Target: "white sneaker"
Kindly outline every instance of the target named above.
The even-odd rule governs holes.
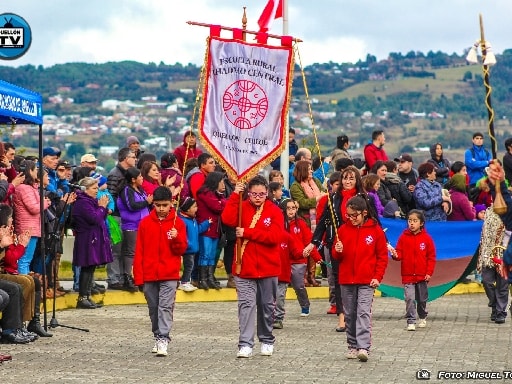
[[[168,344],[168,340],[164,339],[159,339],[157,342],[157,349],[156,356],[167,356],[168,352],[167,353]]]
[[[426,319],[419,319],[418,326],[418,328],[425,328],[426,326]]]
[[[155,353],[156,354],[158,350],[158,341],[156,340],[154,345],[151,351],[151,353]]]
[[[198,288],[194,286],[189,282],[181,284],[180,285],[180,289],[181,289],[186,292],[191,292],[197,290]]]
[[[263,356],[272,356],[273,352],[273,345],[264,343],[261,344],[261,349],[260,354]]]
[[[415,328],[415,324],[408,324],[407,327],[407,331],[415,331],[416,327]]]
[[[247,346],[242,346],[239,350],[237,354],[237,358],[248,358],[252,356],[252,348]]]
[[[354,348],[349,348],[349,349],[345,355],[346,358],[349,359],[357,359],[358,357],[358,350]]]

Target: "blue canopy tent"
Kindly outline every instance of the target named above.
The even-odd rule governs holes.
[[[42,113],[42,97],[40,94],[0,80],[0,124],[35,124],[39,125],[39,159],[42,160],[42,126],[43,122]],[[44,231],[44,190],[42,184],[40,184],[39,192],[40,196],[41,237],[40,246],[40,254],[44,255],[45,244],[44,243],[45,236]],[[47,320],[46,299],[44,299],[44,326],[47,330]],[[46,270],[43,266],[43,292],[46,292]],[[43,173],[43,169],[39,166],[39,177],[42,181]]]

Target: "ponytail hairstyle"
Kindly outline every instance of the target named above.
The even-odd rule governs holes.
[[[366,219],[372,219],[378,223],[380,223],[377,213],[373,205],[370,201],[366,193],[360,193],[355,196],[351,198],[347,201],[346,206],[354,210],[362,212],[366,209],[367,213]]]

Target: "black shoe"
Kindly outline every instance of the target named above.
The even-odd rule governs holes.
[[[493,310],[491,313],[490,320],[492,321],[496,321],[497,315],[495,311]]]
[[[103,304],[97,303],[90,298],[87,298],[88,301],[97,308],[99,308],[103,307]]]
[[[346,327],[338,327],[334,330],[337,332],[346,332]]]
[[[95,309],[98,308],[85,297],[80,297],[77,302],[76,308],[79,309]]]
[[[36,317],[30,321],[27,327],[28,331],[37,335],[41,337],[50,337],[54,336],[52,334],[47,332],[42,326],[40,322],[39,318]]]
[[[501,324],[505,323],[505,317],[501,316],[497,316],[495,320],[496,325],[497,324]]]
[[[2,334],[1,342],[3,343],[18,344],[26,344],[30,342],[30,340],[17,331],[19,331],[20,330],[15,330],[15,331],[9,334]]]
[[[91,289],[91,294],[94,295],[100,294],[100,291],[98,290],[94,287]]]
[[[132,276],[126,275],[125,277],[125,281],[123,285],[123,290],[130,292],[136,292],[138,291],[138,287],[135,286],[134,281]]]
[[[94,283],[93,288],[94,289],[98,291],[100,292],[98,293],[104,294],[106,292],[106,288],[102,285],[97,283]]]
[[[118,282],[119,283],[109,283],[108,285],[108,289],[115,290],[123,290],[124,288],[123,284]]]

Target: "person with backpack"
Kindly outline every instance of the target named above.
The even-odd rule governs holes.
[[[492,159],[492,156],[488,150],[484,148],[483,143],[484,138],[482,133],[478,132],[473,134],[472,143],[473,141],[473,146],[465,151],[465,157],[464,164],[466,165],[469,178],[469,186],[474,187],[479,179],[486,175],[485,168],[488,167]]]

